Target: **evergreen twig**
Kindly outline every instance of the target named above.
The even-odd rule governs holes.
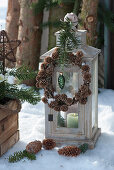
[[[30,160],[36,160],[36,158],[35,154],[31,153],[29,153],[25,150],[17,152],[16,152],[12,155],[10,155],[8,159],[10,163],[14,163],[19,161],[23,159],[25,157],[29,159]]]
[[[5,97],[13,99],[18,99],[22,101],[22,102],[26,101],[34,105],[41,100],[40,96],[39,91],[32,87],[28,88],[24,89],[26,88],[20,88],[16,85],[12,84],[14,85],[7,83],[5,85]]]

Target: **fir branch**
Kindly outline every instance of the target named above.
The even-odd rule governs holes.
[[[13,99],[18,99],[23,102],[25,101],[29,102],[29,103],[34,105],[41,100],[40,95],[38,90],[34,90],[36,89],[32,87],[25,89],[26,88],[21,88],[19,89],[17,85],[12,85],[8,83],[6,83],[5,86],[5,97]]]
[[[24,151],[14,152],[14,154],[9,156],[8,160],[9,160],[10,163],[18,162],[19,161],[25,157],[29,159],[30,160],[36,160],[36,158],[35,154],[31,153],[28,153],[25,149]]]
[[[68,19],[67,22],[65,22],[61,21],[61,25],[60,26],[61,30],[59,34],[58,46],[59,48],[59,58],[58,63],[63,66],[67,63],[68,63],[69,59],[68,53],[79,46],[80,42],[78,38],[75,34],[75,31],[72,30],[72,24]]]
[[[19,80],[22,81],[26,80],[30,80],[35,79],[37,75],[37,71],[32,70],[32,68],[28,66],[24,65],[22,65],[22,66],[16,69],[17,68],[15,68],[10,71],[9,70],[9,75],[12,76],[13,76]]]

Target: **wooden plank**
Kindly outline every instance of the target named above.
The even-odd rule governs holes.
[[[4,111],[0,111],[0,121],[5,118],[9,115],[9,113]]]
[[[0,156],[2,156],[6,151],[7,153],[8,149],[10,149],[19,139],[19,131],[18,130],[14,133],[16,134],[14,134],[2,144],[1,143],[0,150]]]
[[[2,133],[7,132],[5,131],[9,130],[13,123],[17,122],[18,118],[18,115],[16,114],[12,114],[14,115],[11,115],[0,121],[0,138],[2,134]]]
[[[16,121],[15,123],[13,123],[11,127],[5,132],[0,136],[0,144],[1,144],[14,134],[17,130],[18,129],[18,125]]]

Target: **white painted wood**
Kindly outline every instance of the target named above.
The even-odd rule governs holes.
[[[90,88],[93,95],[93,90],[95,94],[95,97],[93,101],[92,99],[92,95],[89,96],[86,105],[84,105],[78,104],[79,123],[79,127],[78,128],[74,128],[58,127],[57,122],[57,118],[58,112],[56,112],[52,109],[49,109],[48,105],[45,106],[45,118],[46,116],[45,125],[45,134],[46,138],[50,138],[55,139],[58,144],[74,144],[78,145],[84,143],[88,143],[90,148],[94,148],[96,142],[102,130],[98,128],[98,55],[100,52],[100,50],[86,45],[86,37],[82,37],[87,34],[83,31],[81,34],[84,44],[81,49],[75,49],[75,51],[80,50],[84,53],[83,62],[89,65],[90,67],[90,72],[92,76],[92,81],[90,85]],[[68,66],[64,67],[64,71],[59,68],[60,67],[55,67],[52,78],[53,86],[56,90],[57,88],[57,72],[67,72],[65,73],[77,72],[78,78],[78,86],[77,86],[79,89],[82,84],[83,86],[83,80],[81,71],[79,67],[78,66],[66,65]],[[92,124],[92,104],[94,104],[95,112],[95,124],[93,128]],[[55,48],[54,48],[49,51],[41,56],[41,58],[45,58],[45,56],[51,56]],[[48,121],[48,114],[53,114],[53,121],[51,122]],[[69,111],[71,110],[75,110],[74,106],[70,106]],[[68,113],[67,111],[66,115],[66,117]]]

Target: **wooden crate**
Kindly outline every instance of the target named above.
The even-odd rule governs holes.
[[[11,148],[19,139],[18,121],[18,112],[20,111],[21,107],[21,105],[19,101],[11,100],[13,101],[8,102],[7,104],[3,106],[4,105],[0,105],[0,156],[1,156]]]

